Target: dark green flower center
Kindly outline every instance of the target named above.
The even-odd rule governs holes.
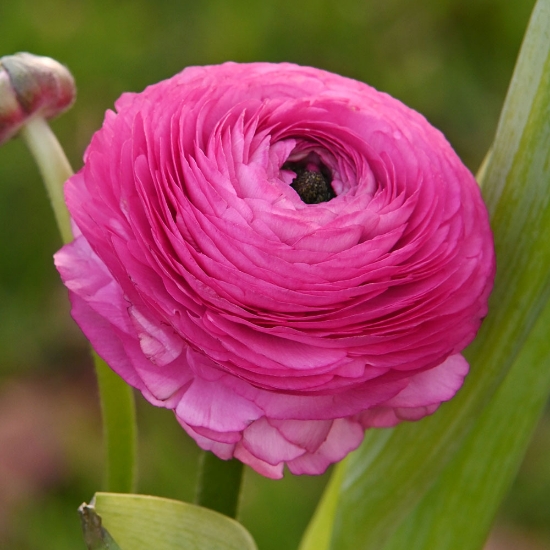
[[[284,168],[294,171],[296,174],[291,186],[298,194],[303,202],[307,204],[316,204],[329,201],[336,196],[331,185],[332,179],[329,170],[323,165],[315,166],[311,170],[311,163],[308,163],[307,167],[300,163],[294,163],[290,162],[285,164]]]

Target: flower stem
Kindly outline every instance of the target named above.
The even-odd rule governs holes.
[[[128,385],[94,352],[93,355],[99,389],[103,422],[103,430],[106,452],[106,464],[105,483],[106,491],[120,493],[131,493],[135,490],[136,472],[137,431],[134,396],[132,388]]]
[[[136,472],[137,434],[134,396],[131,388],[116,375],[99,356],[93,353],[101,403],[106,454],[105,481],[107,490],[111,492],[132,492],[135,486]],[[64,201],[63,186],[66,180],[74,174],[60,144],[44,118],[38,116],[28,120],[21,130],[21,134],[36,162],[45,184],[63,242],[68,243],[73,239],[72,234],[70,216]]]
[[[74,173],[57,139],[44,118],[36,117],[29,120],[22,128],[21,134],[36,162],[45,184],[58,226],[64,243],[69,243],[72,239],[70,217],[64,201],[63,192],[63,183]]]
[[[196,503],[200,505],[211,509],[233,518],[237,517],[240,490],[242,483],[244,467],[242,463],[235,459],[224,461],[219,459],[212,453],[204,450],[200,458]]]

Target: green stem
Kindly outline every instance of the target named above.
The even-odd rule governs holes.
[[[74,174],[60,144],[44,118],[37,117],[28,121],[22,129],[21,134],[36,162],[45,184],[58,226],[64,243],[69,243],[72,239],[70,217],[64,201],[63,190],[63,183]]]
[[[212,452],[204,451],[200,458],[199,474],[197,486],[197,490],[196,503],[204,507],[214,510],[232,518],[236,518],[238,510],[239,498],[243,475],[244,466],[241,462],[235,459],[227,461],[220,460]]]
[[[111,492],[130,492],[134,490],[136,474],[136,445],[137,433],[133,390],[121,379],[95,353],[93,354],[101,403],[106,453],[106,489]],[[66,180],[74,174],[60,144],[44,118],[36,117],[29,120],[21,130],[21,134],[36,162],[45,184],[63,241],[68,244],[72,239],[70,216],[64,201],[63,186]]]
[[[130,493],[135,491],[136,471],[136,451],[137,429],[135,417],[135,403],[132,388],[127,384],[115,373],[109,367],[97,354],[93,353],[100,396],[103,424],[103,430],[106,453],[105,487],[107,492]]]

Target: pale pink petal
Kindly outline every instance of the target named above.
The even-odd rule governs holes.
[[[326,439],[332,426],[332,421],[328,420],[315,421],[311,420],[305,421],[286,419],[288,420],[279,420],[273,419],[268,422],[275,427],[287,440],[291,442],[310,453],[314,453]]]
[[[262,417],[254,422],[244,430],[242,444],[248,451],[256,457],[274,466],[283,462],[292,460],[305,453],[305,449],[289,442],[275,427],[271,426],[266,418]]]
[[[291,472],[297,475],[303,474],[314,475],[323,473],[329,465],[342,459],[350,452],[359,446],[363,438],[363,428],[358,422],[347,419],[335,419],[324,443],[319,447],[315,453],[309,453],[288,462],[288,466]]]
[[[249,450],[240,443],[236,447],[233,456],[254,469],[255,471],[264,476],[273,479],[281,479],[283,476],[284,462],[274,465],[272,465],[260,459],[248,451]]]
[[[398,417],[395,409],[390,407],[376,407],[363,411],[359,416],[361,425],[365,428],[387,428],[395,426],[400,422],[400,418]]]
[[[235,443],[220,442],[204,436],[199,433],[180,419],[178,419],[180,424],[184,429],[197,443],[203,450],[210,451],[223,460],[230,460],[234,455],[236,447]]]
[[[386,402],[385,406],[400,408],[411,408],[422,407],[426,405],[438,404],[444,401],[451,399],[462,385],[463,381],[469,370],[468,364],[462,355],[458,354],[449,357],[439,366],[415,375],[411,378],[406,388],[394,397]]]
[[[191,426],[200,426],[217,432],[226,431],[241,431],[262,415],[262,411],[253,403],[233,392],[223,384],[213,383],[196,376],[192,383],[180,400],[175,410],[178,419]]]
[[[131,318],[134,322],[137,332],[137,334],[143,354],[153,363],[159,367],[163,367],[175,360],[181,354],[185,347],[181,338],[171,327],[159,325],[142,313],[134,306],[129,306],[128,311]]]

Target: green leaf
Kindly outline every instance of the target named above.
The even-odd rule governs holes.
[[[537,421],[543,412],[550,390],[550,340],[547,335],[550,324],[550,306],[549,302],[514,365],[460,450],[438,479],[436,484],[424,497],[421,503],[393,535],[383,550],[429,550],[475,550],[482,547],[499,505],[516,473]]]
[[[476,340],[467,353],[472,369],[463,388],[451,402],[443,405],[435,415],[416,424],[404,424],[392,430],[372,430],[367,433],[363,445],[338,466],[336,473],[342,480],[338,487],[329,486],[331,498],[323,501],[308,532],[326,528],[326,522],[333,520],[331,545],[315,547],[304,540],[301,550],[328,548],[340,550],[383,548],[398,526],[414,508],[457,452],[472,452],[471,440],[467,438],[483,410],[512,366],[529,357],[539,360],[544,352],[535,348],[522,350],[548,299],[550,292],[550,251],[546,245],[550,229],[550,195],[548,191],[550,156],[550,37],[550,0],[539,0],[535,8],[504,107],[493,147],[484,167],[483,188],[495,235],[498,270],[488,316]],[[533,410],[523,406],[517,414],[525,414],[516,437],[521,440],[530,432],[538,413],[535,405]],[[525,396],[529,389],[515,383],[508,390]],[[479,436],[478,445],[499,448],[498,440],[492,443]],[[515,457],[511,460],[516,464],[525,443],[514,445]],[[431,510],[439,522],[452,521],[451,517],[436,516],[439,510]],[[498,419],[490,419],[482,430],[494,428]],[[528,345],[539,346],[534,335]],[[440,546],[427,544],[425,550]],[[501,466],[511,471],[515,466]],[[496,415],[502,412],[495,404]],[[467,514],[472,523],[477,519]]]
[[[94,510],[101,516],[104,528],[111,534],[122,550],[256,550],[256,546],[251,536],[242,525],[232,519],[211,510],[183,502],[156,497],[132,494],[96,493],[93,502]]]
[[[300,545],[299,550],[328,550],[332,536],[333,522],[337,507],[341,482],[345,469],[336,467],[323,494],[321,501],[316,511],[313,519],[308,526],[305,532]]]

